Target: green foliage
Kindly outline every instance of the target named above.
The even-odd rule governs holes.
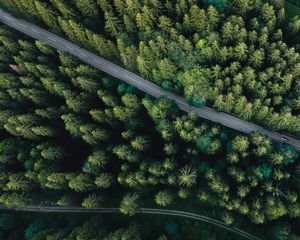
[[[54,172],[47,176],[47,181],[45,185],[47,187],[51,189],[66,189],[68,184],[67,178],[65,174],[63,173],[54,173]]]
[[[21,193],[5,193],[0,196],[0,202],[6,206],[10,208],[24,208],[26,205],[30,200],[29,196]]]
[[[126,194],[123,198],[120,204],[120,209],[121,213],[125,214],[126,215],[132,216],[137,213],[139,208],[137,203],[135,202],[138,200],[139,196],[138,194],[134,193],[130,194]]]
[[[114,182],[113,176],[107,173],[103,173],[101,174],[96,178],[95,183],[98,187],[103,188],[107,188],[111,187]]]
[[[185,87],[185,95],[192,98],[192,99],[193,104],[195,101],[193,98],[195,98],[201,103],[196,103],[196,105],[203,105],[206,101],[211,93],[211,88],[209,83],[208,80],[207,70],[203,69],[199,67],[196,67],[189,71],[184,72],[183,74],[179,76],[180,81],[182,82]]]
[[[168,206],[172,201],[189,203],[196,195],[199,201],[213,207],[225,223],[248,222],[247,218],[255,224],[269,223],[269,227],[279,218],[292,222],[299,216],[299,192],[298,153],[288,145],[277,145],[258,133],[250,136],[239,135],[198,119],[194,113],[186,115],[178,109],[175,103],[165,97],[155,101],[132,87],[102,73],[65,53],[56,51],[41,41],[18,40],[18,36],[3,28],[0,35],[0,139],[0,178],[1,204],[12,207],[23,207],[28,204],[44,204],[50,199],[60,206],[73,206],[81,204],[85,207],[92,208],[110,203],[110,197],[120,192],[125,193],[119,209],[125,214],[132,215],[138,211],[138,196],[143,199],[152,198],[159,206]],[[296,44],[299,38],[299,20],[295,18],[286,29],[284,22],[283,2],[275,1],[267,4],[260,1],[245,2],[205,1],[205,9],[200,1],[99,1],[83,0],[70,2],[61,0],[41,1],[26,0],[17,2],[0,0],[2,4],[33,20],[41,22],[53,30],[64,34],[71,40],[117,63],[122,62],[128,69],[136,71],[167,90],[182,94],[195,106],[210,105],[221,111],[233,112],[244,119],[263,122],[267,127],[295,132],[299,132],[299,56]],[[135,228],[102,231],[101,223],[89,221],[72,230],[66,228],[30,227],[28,231],[33,239],[95,239],[137,239],[141,238]],[[166,228],[165,235],[173,239],[180,239],[181,226],[171,222]],[[290,229],[284,224],[271,239],[281,236],[283,240],[288,235],[293,236],[295,224],[291,223]],[[9,64],[16,65],[22,72],[15,71]],[[205,233],[208,239],[216,237]]]
[[[98,12],[96,7],[96,3],[94,1],[90,0],[78,0],[80,1],[76,1],[76,7],[81,11],[83,15],[90,17],[92,17],[97,16]]]
[[[121,222],[115,217],[106,218],[103,216],[88,216],[78,215],[75,219],[73,215],[44,215],[40,216],[28,215],[15,215],[16,219],[18,222],[16,226],[19,230],[13,229],[1,230],[1,237],[9,236],[9,239],[28,239],[32,240],[49,239],[94,239],[115,240],[128,239],[132,240],[151,239],[159,239],[163,240],[170,239],[166,237],[168,233],[164,230],[165,220],[163,219],[156,222],[157,218],[149,222],[150,218],[140,218],[138,222],[131,220],[125,222]],[[205,229],[200,225],[201,230],[193,233],[185,232],[192,227],[186,222],[176,221],[176,224],[183,223],[184,232],[178,231],[178,237],[185,236],[189,238],[198,233],[202,232]],[[148,231],[144,231],[147,227]],[[12,214],[6,214],[8,215],[13,216]],[[208,236],[207,232],[205,236]]]
[[[91,190],[94,186],[92,179],[86,174],[80,173],[80,174],[76,176],[77,175],[72,174],[67,177],[69,180],[69,187],[77,192],[83,192]]]
[[[100,198],[102,197],[100,197],[95,194],[92,194],[88,196],[83,200],[82,205],[83,207],[88,208],[95,208],[99,207],[102,199]]]
[[[72,206],[73,201],[71,196],[65,195],[63,196],[57,201],[57,205],[60,206],[64,207],[68,207]]]
[[[187,187],[191,187],[192,186],[196,183],[197,179],[197,173],[195,169],[194,169],[190,166],[187,165],[180,169],[178,176],[178,179],[179,185]]]
[[[167,191],[161,191],[157,193],[155,197],[155,202],[159,205],[164,207],[168,205],[172,202],[173,199],[171,194]]]

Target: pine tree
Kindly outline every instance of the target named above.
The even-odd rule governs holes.
[[[91,164],[96,166],[98,167],[102,167],[106,164],[108,159],[107,158],[106,153],[103,151],[99,150],[94,152],[88,157],[88,160]]]
[[[25,207],[30,200],[30,197],[21,193],[5,193],[0,196],[0,202],[2,203],[9,208],[15,208],[20,209]]]
[[[40,18],[43,19],[43,20],[52,30],[56,32],[60,32],[56,18],[55,13],[52,9],[49,8],[46,3],[42,3],[38,1],[35,1],[35,6]]]
[[[160,191],[156,194],[155,198],[155,202],[159,205],[164,207],[168,205],[172,202],[173,199],[171,194],[167,191]]]
[[[118,36],[119,31],[121,30],[121,25],[119,20],[111,11],[107,11],[106,13],[105,11],[105,29],[114,36]]]
[[[76,6],[79,11],[85,16],[92,17],[97,17],[98,13],[97,6],[96,8],[96,3],[92,0],[77,0],[76,2]]]
[[[186,165],[186,166],[180,169],[178,176],[178,182],[180,186],[191,187],[196,184],[197,178],[197,173],[195,169],[193,167]]]
[[[16,174],[12,174],[9,176],[9,180],[6,185],[7,190],[12,191],[23,191],[21,192],[29,191],[32,187],[32,183],[26,179],[26,177],[21,173],[14,173]]]
[[[75,79],[73,79],[74,84],[79,87],[83,90],[92,93],[96,93],[99,88],[100,88],[100,84],[99,81],[92,78],[82,77],[78,77]]]
[[[31,129],[34,134],[36,134],[36,136],[50,137],[54,137],[59,135],[59,132],[54,128],[50,126],[36,126]]]
[[[61,116],[62,120],[64,120],[65,124],[65,128],[75,137],[81,137],[82,135],[81,131],[80,130],[80,126],[83,125],[84,122],[83,121],[80,117],[74,114],[65,114]]]
[[[91,104],[93,101],[93,96],[92,96],[86,92],[82,92],[78,94],[76,92],[68,91],[63,91],[65,99],[66,97],[66,102],[67,106],[75,112],[78,113],[85,113],[89,111],[91,106]]]
[[[72,206],[73,200],[71,196],[69,195],[64,195],[57,201],[57,205],[60,206],[64,207],[68,207]]]
[[[137,137],[131,141],[131,146],[136,150],[140,151],[144,151],[148,148],[149,144],[149,142],[146,138],[142,136],[139,136]]]
[[[37,139],[39,138],[37,134],[33,132],[33,127],[39,123],[40,121],[38,117],[36,115],[32,114],[22,114],[24,115],[19,115],[13,116],[8,119],[6,125],[5,123],[4,127],[7,131],[13,135],[18,136],[22,136],[28,139]]]
[[[89,195],[85,198],[84,199],[82,203],[82,206],[86,208],[96,208],[100,206],[101,206],[101,201],[102,203],[103,199],[95,194],[91,194]]]
[[[114,146],[113,153],[116,155],[121,159],[125,160],[129,162],[136,162],[138,161],[138,157],[137,153],[133,152],[130,148],[129,146],[125,145],[119,145],[115,147]]]
[[[69,180],[69,187],[77,192],[82,192],[89,191],[95,187],[93,181],[90,176],[86,174],[81,173],[77,175],[71,175],[67,177]]]
[[[9,118],[15,116],[17,113],[15,111],[11,110],[2,110],[4,111],[0,111],[0,129],[4,129],[4,126]]]
[[[129,69],[131,70],[135,70],[136,69],[137,59],[137,50],[135,46],[134,45],[128,46],[126,46],[126,44],[122,39],[118,39],[117,42],[118,48],[120,52],[120,56],[124,65]]]
[[[133,194],[127,193],[123,198],[120,205],[120,212],[126,215],[132,216],[138,212],[138,206],[136,202],[138,200],[139,196],[138,194],[134,193]]]
[[[98,187],[103,188],[107,188],[111,187],[114,182],[113,176],[111,174],[105,173],[101,173],[100,175],[96,177],[95,183]]]
[[[279,218],[287,213],[287,210],[284,204],[280,201],[278,201],[274,202],[273,200],[269,200],[266,206],[265,213],[266,213],[266,217],[270,220],[274,220]]]
[[[67,189],[68,187],[68,182],[67,177],[65,173],[51,173],[51,174],[47,176],[47,181],[45,185],[47,188],[54,189]]]
[[[204,9],[200,9],[198,6],[194,5],[190,8],[190,10],[189,14],[185,15],[184,18],[183,26],[188,30],[194,32],[198,32],[200,33],[205,31],[207,27],[207,23],[206,21],[207,17]]]
[[[54,160],[61,159],[66,155],[63,147],[59,146],[57,146],[51,143],[46,142],[37,146],[37,150],[38,148],[41,152],[41,156],[46,159],[49,160]]]
[[[65,19],[72,19],[76,14],[73,8],[68,4],[67,3],[66,1],[58,0],[51,0],[51,3],[55,6],[57,10],[61,12],[61,13]]]
[[[46,91],[40,90],[34,88],[28,89],[30,88],[20,88],[20,91],[22,95],[34,103],[34,104],[42,106],[49,106],[49,105],[51,102],[51,98]]]
[[[257,49],[259,50],[255,50],[250,56],[249,60],[250,64],[252,64],[253,67],[258,68],[261,66],[264,60],[265,56],[263,49]]]

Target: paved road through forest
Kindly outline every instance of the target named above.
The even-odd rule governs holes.
[[[232,232],[246,239],[253,240],[261,240],[261,239],[253,235],[246,232],[235,227],[229,226],[222,222],[205,216],[188,212],[172,210],[162,209],[144,208],[140,208],[137,213],[144,214],[165,215],[169,216],[178,217],[182,217],[190,219],[208,223],[214,225]],[[0,205],[0,209],[4,210],[15,211],[37,212],[50,213],[48,212],[55,213],[106,213],[110,214],[115,213],[120,213],[120,208],[98,208],[88,209],[80,207],[65,207],[43,206],[28,206],[24,208],[20,209],[10,209]]]
[[[254,123],[248,122],[226,113],[222,112],[218,112],[211,108],[207,107],[201,107],[199,108],[191,106],[189,104],[184,98],[169,92],[167,92],[158,86],[147,80],[111,62],[64,39],[56,35],[22,19],[18,19],[0,9],[0,21],[7,25],[28,35],[36,39],[43,40],[53,47],[60,50],[67,52],[79,58],[84,62],[95,67],[100,70],[106,73],[124,81],[129,84],[134,86],[152,96],[158,98],[162,96],[166,96],[176,102],[179,108],[187,112],[194,111],[202,118],[218,123],[225,126],[247,134],[254,132],[258,132],[262,134],[266,135],[276,142],[284,142],[289,144],[294,147],[300,152],[300,140],[290,136],[266,129]]]

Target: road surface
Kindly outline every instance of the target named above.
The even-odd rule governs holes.
[[[207,107],[201,107],[199,108],[191,106],[189,104],[184,98],[169,92],[167,92],[158,86],[147,80],[111,62],[64,39],[56,35],[22,19],[18,19],[0,9],[0,21],[5,24],[30,36],[36,39],[44,41],[53,47],[62,51],[68,52],[82,60],[84,62],[95,67],[100,70],[106,73],[124,81],[129,84],[134,86],[152,96],[158,98],[164,96],[166,96],[174,101],[181,110],[188,112],[192,111],[197,113],[200,117],[220,124],[225,126],[247,134],[257,132],[266,135],[276,142],[284,142],[294,147],[300,152],[300,140],[290,136],[276,132],[268,130],[256,124],[242,120],[238,118],[223,112],[218,112],[211,108]]]
[[[234,227],[229,226],[222,222],[205,216],[187,212],[171,210],[162,209],[144,208],[140,208],[137,213],[144,214],[165,215],[177,217],[182,217],[190,219],[208,223],[214,225],[232,232],[247,239],[252,240],[261,240],[261,239],[246,232]],[[4,210],[17,211],[35,212],[68,213],[120,213],[120,208],[100,208],[88,209],[80,207],[70,207],[38,206],[28,206],[22,209],[10,209],[0,205],[0,209]]]

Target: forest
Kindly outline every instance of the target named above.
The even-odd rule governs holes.
[[[194,113],[182,113],[173,102],[166,98],[155,99],[63,52],[55,50],[42,41],[35,41],[0,24],[0,203],[8,207],[19,209],[31,205],[99,207],[120,207],[121,212],[130,218],[125,225],[108,226],[88,224],[92,218],[88,217],[65,228],[48,219],[51,228],[41,227],[25,239],[80,239],[80,232],[98,234],[103,239],[126,239],[126,234],[132,234],[128,239],[147,239],[135,224],[134,219],[139,207],[152,207],[185,210],[206,215],[269,240],[297,240],[300,233],[300,174],[299,153],[289,145],[275,143],[261,134],[245,135],[201,119]],[[13,12],[74,41],[106,58],[123,65],[168,90],[184,95],[196,106],[206,104],[219,110],[231,112],[245,119],[257,121],[273,129],[287,130],[295,133],[299,132],[300,84],[300,69],[299,42],[300,20],[295,18],[288,25],[284,20],[283,1],[278,0],[265,3],[258,1],[209,1],[202,3],[194,0],[166,1],[79,0],[71,3],[62,0],[40,1],[34,0],[14,1],[0,0],[0,5]],[[23,229],[15,239],[29,231],[31,222],[36,222],[32,216],[27,219],[28,226],[7,224],[1,225],[1,221],[11,221],[12,214],[0,215],[1,234],[8,238],[16,228]],[[185,235],[175,236],[162,228],[160,233],[148,239],[194,239]],[[208,228],[206,239],[231,239]],[[141,220],[142,229],[146,223]],[[195,227],[189,226],[187,232]]]
[[[201,205],[219,209],[215,215],[228,224],[267,224],[271,221],[284,221],[283,228],[288,227],[286,231],[297,231],[298,222],[294,220],[300,216],[300,204],[298,198],[300,174],[299,155],[293,148],[287,145],[274,143],[262,135],[245,136],[211,123],[202,121],[194,113],[186,114],[178,110],[175,104],[166,98],[156,100],[117,80],[106,75],[65,53],[56,51],[41,41],[33,41],[25,37],[20,37],[14,32],[3,26],[1,30],[1,77],[0,126],[2,134],[0,146],[1,178],[1,191],[0,202],[8,207],[21,208],[27,205],[47,204],[61,206],[82,206],[88,208],[104,206],[119,205],[123,214],[134,215],[140,205],[145,206],[175,207],[178,201],[197,202],[191,210],[196,211]]]
[[[107,215],[100,216],[94,215],[87,215],[57,214],[53,215],[22,214],[0,213],[0,235],[1,239],[16,240],[24,239],[33,240],[58,240],[62,239],[67,240],[137,240],[151,239],[156,240],[166,240],[171,239],[178,240],[182,239],[191,240],[195,239],[204,240],[217,240],[216,236],[222,232],[213,228],[213,226],[198,222],[194,222],[180,219],[168,219],[165,217],[138,217],[134,220],[124,217],[120,217],[116,215],[108,217]],[[231,234],[224,233],[229,238],[240,239]]]
[[[200,106],[205,104],[221,111],[232,113],[246,120],[253,120],[272,129],[288,131],[297,134],[300,130],[299,110],[300,106],[299,82],[300,68],[299,45],[300,19],[295,16],[288,25],[285,19],[284,0],[274,0],[266,2],[259,0],[202,0],[181,0],[177,1],[139,0],[126,1],[122,0],[83,0],[71,2],[60,0],[43,1],[39,0],[1,0],[0,4],[9,10],[21,16],[44,26],[55,33],[61,34],[107,58],[117,62],[168,90],[184,95],[193,105]]]

